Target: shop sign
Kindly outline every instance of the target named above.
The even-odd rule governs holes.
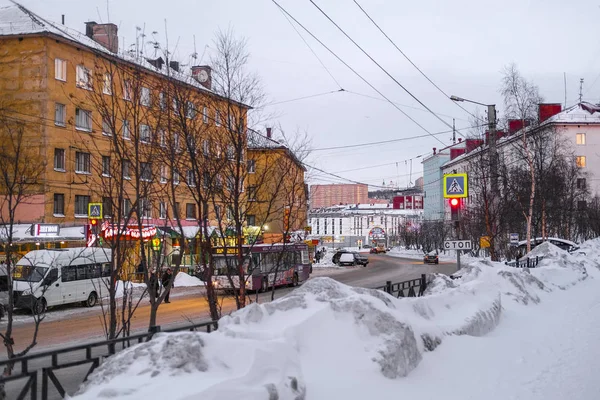
[[[54,237],[59,236],[60,230],[60,226],[57,224],[33,224],[31,228],[31,235],[37,237]]]
[[[122,227],[106,224],[108,225],[103,226],[102,235],[105,239],[110,239],[118,235],[122,240],[147,240],[153,237],[157,234],[157,228],[154,226],[147,226],[142,228],[140,231],[138,227]]]

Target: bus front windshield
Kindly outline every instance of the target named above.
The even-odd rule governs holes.
[[[48,269],[47,267],[32,266],[16,265],[13,274],[13,279],[17,281],[33,282],[37,282],[41,281],[44,277]]]

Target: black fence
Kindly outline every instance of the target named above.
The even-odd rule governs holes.
[[[376,288],[376,289],[385,291],[387,293],[398,298],[403,297],[421,297],[425,290],[427,285],[426,278],[426,274],[421,274],[421,278],[414,279],[406,281],[395,283],[390,282],[392,281],[387,281],[385,286],[381,286]]]
[[[4,371],[6,367],[12,364],[12,375],[0,376],[0,388],[4,389],[7,399],[24,400],[28,397],[32,400],[37,400],[39,394],[42,400],[49,400],[50,386],[62,399],[67,395],[67,391],[57,372],[61,370],[71,369],[75,367],[84,368],[81,380],[75,385],[77,389],[104,360],[119,351],[136,344],[151,340],[153,333],[144,333],[111,340],[94,342],[71,347],[37,353],[7,360],[0,361],[0,371]],[[195,331],[204,331],[208,333],[218,328],[216,320],[202,323],[166,329],[162,332]],[[17,385],[8,385],[15,381]],[[74,375],[67,375],[72,379]],[[72,387],[74,382],[70,382]]]
[[[506,265],[517,268],[536,268],[541,260],[544,258],[542,257],[537,256],[534,258],[522,258],[515,261],[509,262],[505,262]]]

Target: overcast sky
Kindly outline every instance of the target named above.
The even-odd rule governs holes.
[[[307,163],[346,178],[375,185],[395,181],[403,187],[423,174],[420,156],[431,154],[433,147],[442,148],[442,143],[430,136],[384,144],[342,149],[318,150],[325,148],[427,135],[424,130],[383,99],[300,28],[296,26],[335,78],[331,77],[271,0],[181,0],[175,1],[137,0],[21,0],[22,4],[49,20],[59,22],[64,13],[67,26],[84,32],[84,21],[113,22],[119,26],[120,43],[135,44],[136,26],[144,28],[149,40],[153,30],[164,47],[168,31],[169,46],[183,64],[190,64],[195,42],[200,64],[209,59],[214,33],[219,29],[233,28],[237,35],[247,38],[252,57],[250,67],[260,75],[271,103],[345,89],[344,91],[267,107],[278,117],[271,124],[281,124],[288,134],[298,131],[308,131],[314,149]],[[578,100],[579,79],[584,78],[584,99],[600,102],[599,3],[591,1],[531,0],[480,1],[473,0],[437,1],[357,0],[406,55],[445,92],[484,103],[496,103],[502,118],[502,100],[498,92],[504,65],[515,62],[523,74],[538,85],[546,101],[564,103],[564,72],[567,78],[567,106]],[[314,0],[318,5],[405,87],[449,124],[455,117],[457,128],[467,128],[469,115],[446,98],[411,65],[369,21],[352,0]],[[448,131],[447,126],[423,108],[354,46],[307,0],[277,0],[280,4],[342,58],[430,133]],[[320,173],[312,175],[313,181],[344,181]],[[451,133],[435,136],[446,145],[451,143]],[[477,105],[462,103],[472,113]],[[152,45],[147,45],[148,55],[153,56]],[[5,0],[0,0],[0,5],[10,4]]]

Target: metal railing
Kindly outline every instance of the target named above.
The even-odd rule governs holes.
[[[421,274],[420,278],[405,281],[394,283],[388,280],[384,286],[377,287],[374,289],[382,290],[387,293],[398,298],[403,297],[422,297],[427,285],[426,278],[426,274]]]
[[[509,262],[505,262],[505,266],[506,265],[517,268],[535,268],[537,267],[539,263],[544,257],[537,256],[534,258],[523,258],[513,261]]]
[[[0,376],[0,388],[7,390],[7,383],[20,380],[24,382],[22,387],[18,388],[16,400],[25,400],[28,394],[31,400],[37,400],[39,385],[41,381],[41,400],[48,400],[50,384],[55,388],[62,399],[67,395],[67,391],[55,372],[65,369],[91,364],[81,383],[85,382],[90,374],[107,358],[119,351],[136,344],[151,340],[153,332],[138,334],[109,340],[93,342],[70,347],[47,351],[0,361],[0,371],[12,365],[12,375]],[[195,331],[204,331],[209,333],[218,328],[217,320],[177,327],[163,330],[162,332]]]

